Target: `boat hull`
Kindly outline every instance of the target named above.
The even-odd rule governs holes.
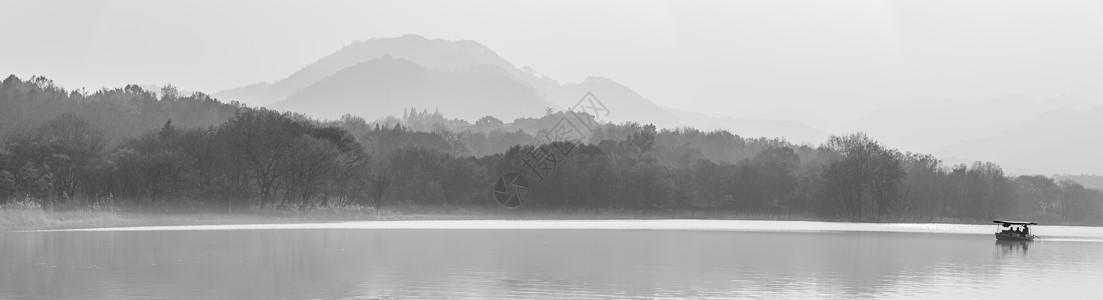
[[[1036,237],[1032,234],[1028,234],[1010,233],[995,233],[996,240],[1004,240],[1023,241],[1027,241],[1032,240]]]

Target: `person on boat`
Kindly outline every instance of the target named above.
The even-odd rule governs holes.
[[[1024,235],[1029,235],[1029,227],[1025,226],[1023,226],[1022,233]]]

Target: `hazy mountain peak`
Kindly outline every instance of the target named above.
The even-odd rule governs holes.
[[[394,38],[375,38],[355,42],[318,61],[317,64],[332,65],[336,68],[346,67],[352,63],[380,57],[387,55],[408,59],[419,63],[428,69],[451,70],[484,64],[507,68],[515,67],[492,50],[478,42],[469,40],[456,40],[430,39],[414,34],[408,34]]]
[[[629,87],[605,77],[591,75],[581,82],[562,84],[552,78],[537,75],[532,69],[519,69],[486,46],[475,41],[431,39],[415,34],[355,41],[330,54],[323,57],[281,80],[271,83],[259,83],[217,93],[218,97],[259,105],[273,105],[277,108],[295,110],[323,118],[334,118],[347,112],[369,117],[399,114],[402,107],[391,105],[402,101],[407,106],[438,107],[431,100],[451,103],[438,106],[450,115],[473,120],[486,115],[507,119],[528,116],[540,116],[547,107],[563,110],[573,107],[586,93],[592,93],[609,109],[609,115],[602,121],[617,122],[630,121],[652,123],[661,127],[701,126],[734,130],[739,133],[768,134],[793,138],[801,141],[820,142],[807,137],[821,137],[822,133],[792,121],[769,122],[747,119],[717,118],[672,110],[655,104]]]
[[[419,35],[408,34],[399,37],[383,38],[375,38],[353,42],[332,53],[317,60],[283,79],[270,83],[254,84],[220,92],[214,95],[218,97],[236,100],[256,105],[267,105],[287,99],[292,94],[344,69],[365,61],[384,57],[401,58],[420,64],[424,68],[432,70],[460,70],[486,64],[507,70],[515,70],[513,65],[485,46],[475,41],[465,40],[454,41],[439,39],[428,39]],[[514,76],[521,71],[509,72]]]
[[[361,62],[330,75],[291,95],[286,100],[273,104],[275,108],[296,111],[320,118],[334,119],[344,114],[350,114],[371,118],[377,118],[398,114],[406,107],[432,107],[467,120],[474,120],[487,115],[505,118],[540,115],[547,105],[532,88],[522,84],[511,78],[487,72],[464,72],[431,70],[416,62],[404,58],[384,57]]]

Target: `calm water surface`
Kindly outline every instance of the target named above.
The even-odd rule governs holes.
[[[849,298],[1092,298],[1103,294],[1103,228],[1039,226],[1033,230],[1044,238],[1032,243],[996,243],[991,233],[996,226],[744,221],[419,221],[270,225],[161,227],[31,232],[0,232],[0,299],[380,299],[403,298]]]

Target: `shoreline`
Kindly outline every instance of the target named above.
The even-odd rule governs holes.
[[[444,220],[434,219],[402,220],[319,221],[314,222],[248,223],[193,225],[168,225],[78,228],[72,229],[32,229],[13,231],[0,231],[0,234],[81,233],[160,232],[273,231],[417,230],[500,231],[524,231],[528,230],[545,231],[619,231],[749,233],[754,234],[871,234],[969,235],[987,240],[992,238],[993,224],[915,223],[876,223],[854,222],[713,219],[460,219]],[[1057,242],[1103,242],[1103,227],[1093,227],[1053,225],[1036,230],[1041,234],[1038,240]]]
[[[15,210],[0,209],[0,232],[105,228],[185,226],[250,225],[355,222],[368,221],[579,221],[636,220],[777,221],[794,221],[836,223],[899,224],[937,224],[990,225],[992,221],[944,219],[931,220],[900,219],[879,221],[818,218],[803,216],[766,215],[727,213],[706,214],[638,212],[610,210],[581,211],[533,210],[524,211],[464,208],[445,210],[430,210],[415,208],[377,209],[371,208],[345,209],[326,209],[299,211],[271,209],[229,213],[201,212],[75,211]],[[1082,224],[1055,222],[1042,225],[1100,227],[1100,224]]]

